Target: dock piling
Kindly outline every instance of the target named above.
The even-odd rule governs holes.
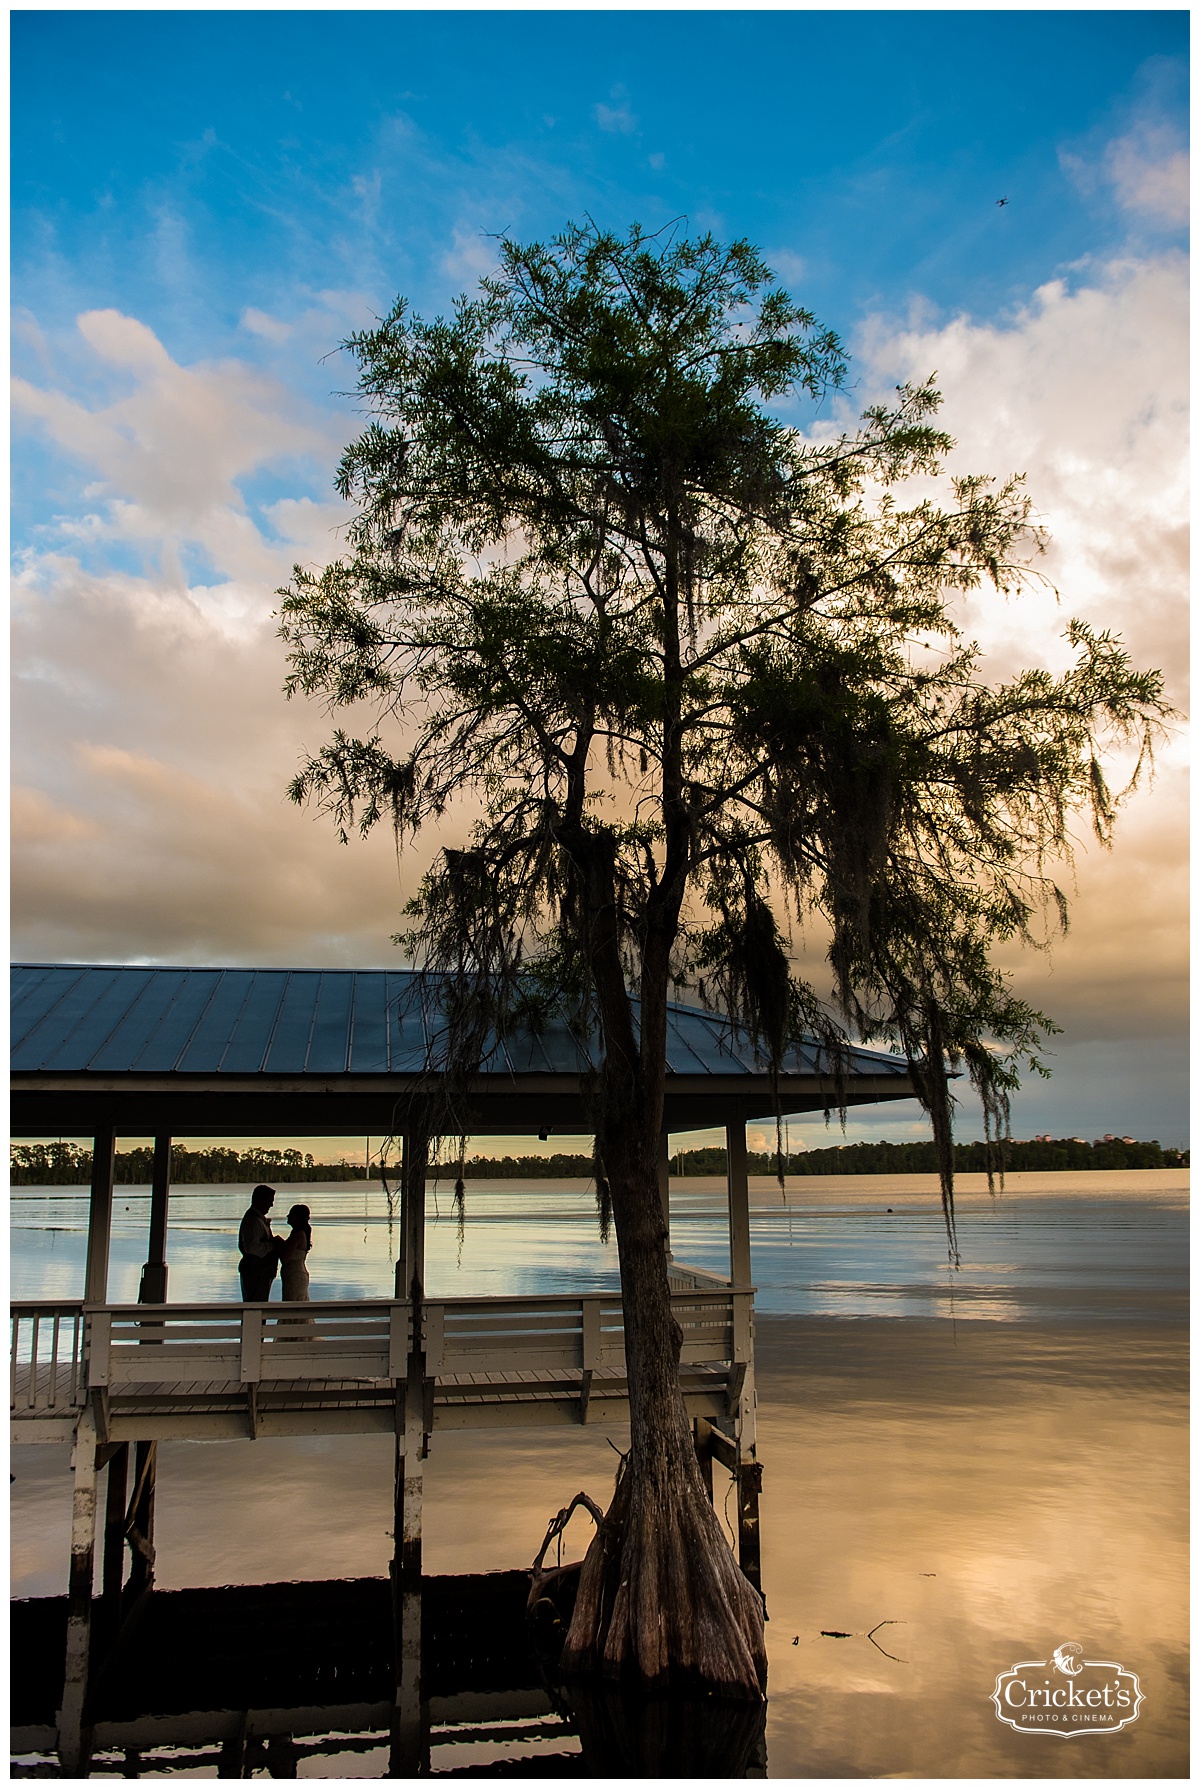
[[[88,1775],[88,1737],[83,1720],[88,1685],[97,1507],[96,1487],[97,1431],[90,1399],[81,1410],[76,1427],[72,1461],[74,1479],[71,1546],[63,1700],[57,1719],[59,1759],[65,1777]]]
[[[136,1443],[134,1492],[126,1519],[125,1532],[131,1546],[131,1560],[127,1592],[130,1607],[143,1592],[152,1586],[154,1571],[154,1546],[153,1542],[157,1459],[157,1441],[147,1440]]]
[[[397,1295],[407,1298],[410,1320],[405,1378],[397,1387],[392,1580],[395,1657],[395,1696],[392,1719],[389,1776],[408,1776],[429,1773],[429,1734],[422,1663],[422,1573],[423,1463],[429,1446],[426,1430],[426,1358],[424,1344],[424,1284],[425,1175],[429,1143],[423,1133],[411,1129],[403,1138],[401,1252],[397,1265]]]
[[[108,1454],[102,1568],[101,1601],[105,1631],[111,1636],[115,1634],[120,1618],[121,1592],[124,1580],[126,1524],[126,1503],[129,1447],[127,1441],[108,1445]]]

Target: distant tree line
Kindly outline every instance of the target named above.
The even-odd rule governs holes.
[[[1011,1142],[1004,1153],[1009,1171],[1144,1169],[1189,1166],[1191,1152],[1162,1147],[1158,1141],[1127,1141],[1117,1138],[1091,1142],[1069,1139],[1045,1139]],[[881,1141],[805,1150],[784,1156],[785,1175],[937,1173],[936,1147],[931,1140],[896,1143]],[[676,1154],[671,1161],[672,1174],[724,1174],[726,1165],[725,1149],[715,1147]],[[985,1172],[988,1166],[985,1145],[980,1141],[954,1145],[955,1172]],[[775,1153],[748,1155],[750,1173],[775,1174],[778,1158]]]
[[[294,1149],[253,1148],[244,1152],[221,1146],[196,1150],[177,1143],[171,1151],[171,1179],[173,1184],[234,1184],[258,1181],[294,1182],[363,1180],[368,1176],[365,1168],[357,1163],[315,1163],[313,1156]],[[48,1144],[11,1144],[11,1184],[58,1186],[91,1183],[92,1149],[76,1143],[58,1141]],[[115,1182],[122,1185],[149,1185],[152,1177],[153,1147],[148,1145],[117,1152],[115,1159]]]
[[[511,1178],[591,1178],[594,1173],[594,1157],[590,1154],[557,1153],[549,1156],[528,1155],[493,1158],[474,1156],[464,1162],[464,1178],[506,1179]],[[443,1164],[434,1170],[441,1176],[456,1172],[454,1165],[448,1168]]]
[[[261,1180],[281,1183],[362,1181],[375,1178],[377,1171],[352,1162],[321,1163],[295,1149],[190,1149],[180,1144],[171,1149],[172,1184],[241,1184]],[[1155,1141],[1039,1139],[1010,1143],[1006,1157],[1009,1171],[1188,1168],[1191,1152],[1163,1147]],[[786,1175],[934,1173],[938,1170],[933,1142],[893,1143],[882,1141],[806,1150],[784,1156]],[[60,1141],[48,1144],[11,1145],[11,1185],[89,1185],[93,1152],[81,1144]],[[469,1158],[464,1165],[467,1179],[591,1178],[594,1166],[591,1154],[560,1154]],[[670,1161],[675,1175],[716,1175],[726,1173],[725,1149],[714,1147],[677,1153]],[[152,1175],[153,1147],[143,1146],[116,1154],[116,1183],[123,1185],[149,1185]],[[987,1166],[983,1142],[955,1144],[955,1164],[957,1172],[985,1172]],[[777,1157],[773,1152],[747,1155],[751,1174],[775,1174]],[[455,1163],[434,1169],[441,1179],[458,1171]]]

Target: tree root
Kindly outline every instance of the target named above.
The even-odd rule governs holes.
[[[717,1517],[701,1486],[692,1456],[692,1471],[622,1472],[609,1508],[586,1556],[560,1666],[565,1677],[596,1676],[646,1689],[692,1690],[756,1702],[762,1699],[767,1673],[762,1600],[734,1560]]]

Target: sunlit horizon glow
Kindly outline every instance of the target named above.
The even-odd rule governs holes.
[[[313,565],[337,552],[346,514],[330,484],[339,449],[363,423],[337,343],[404,293],[429,316],[493,265],[497,232],[543,236],[587,212],[614,228],[676,220],[756,242],[794,295],[848,339],[853,385],[800,425],[832,427],[901,380],[936,373],[959,470],[1023,471],[1051,544],[1041,567],[1055,588],[963,605],[962,627],[982,642],[990,675],[1060,660],[1071,615],[1124,634],[1136,662],[1165,668],[1171,700],[1186,710],[1187,15],[1175,13],[252,14],[15,14],[13,61],[14,548],[13,952],[25,960],[386,967],[398,964],[390,938],[436,840],[398,858],[389,836],[340,848],[328,826],[283,798],[300,751],[328,731],[320,709],[284,702],[274,594],[297,558]],[[1019,992],[1064,1027],[1052,1047],[1053,1076],[1017,1096],[1015,1136],[1123,1134],[1186,1144],[1186,761],[1182,733],[1161,751],[1157,781],[1131,799],[1111,854],[1079,842],[1071,933],[1048,954],[1005,952]],[[909,1103],[790,1121],[807,1146],[927,1134]],[[559,1139],[479,1139],[479,1153],[552,1153]],[[962,1094],[957,1135],[981,1134],[968,1091]],[[805,91],[803,151],[796,149],[796,91]],[[679,79],[665,85],[651,73],[669,57]]]

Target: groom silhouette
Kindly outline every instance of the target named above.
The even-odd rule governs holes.
[[[275,1197],[274,1189],[260,1184],[253,1191],[250,1206],[243,1216],[239,1230],[238,1243],[240,1252],[239,1269],[243,1302],[264,1302],[268,1300],[278,1264],[278,1243],[272,1232],[268,1214]]]

